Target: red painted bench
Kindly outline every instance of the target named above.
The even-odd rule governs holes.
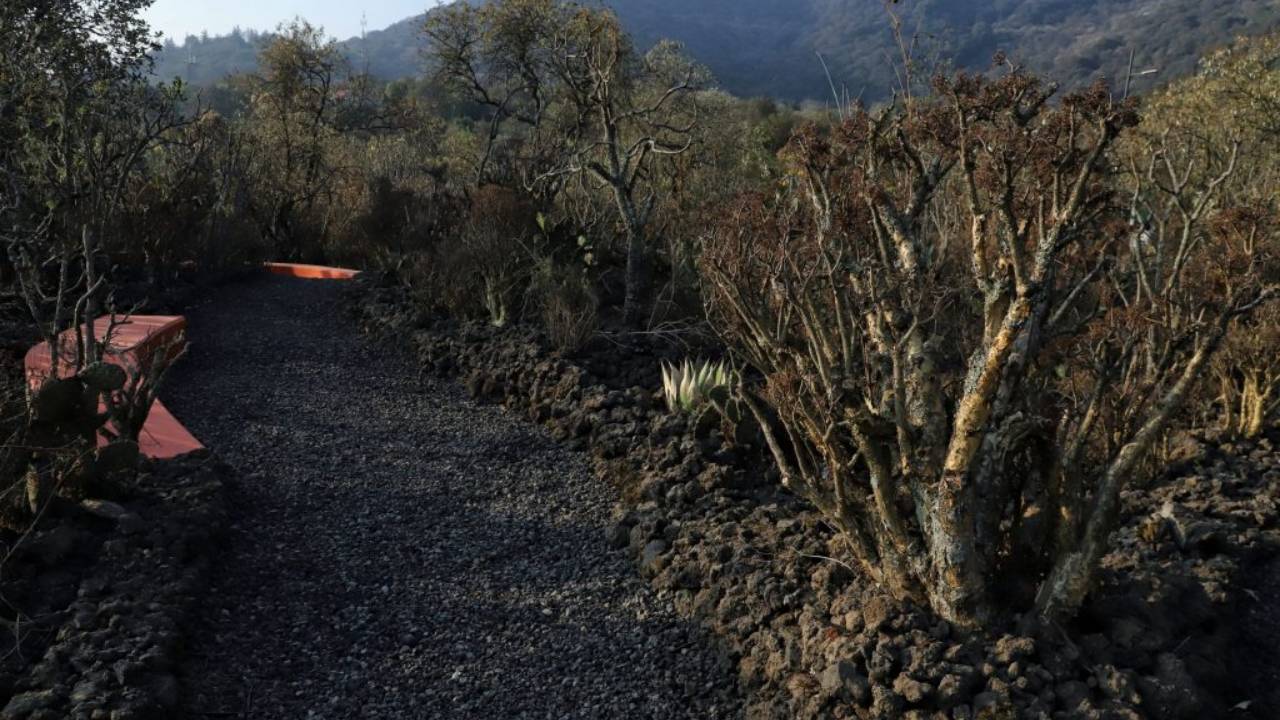
[[[170,353],[169,361],[175,359],[185,346],[186,320],[181,316],[130,316],[114,328],[107,351],[107,361],[124,366],[144,367],[154,360],[157,352],[164,350]],[[156,399],[138,440],[141,453],[148,457],[159,459],[175,457],[205,447]],[[33,346],[25,356],[24,365],[28,383],[35,388],[52,374],[50,348],[47,342]],[[61,358],[74,357],[76,341],[74,331],[68,330],[59,336]],[[100,341],[110,326],[110,317],[103,317],[95,321],[95,337]],[[72,369],[63,361],[57,371],[60,376],[69,375]],[[105,444],[107,438],[99,437],[99,444]]]
[[[275,274],[308,279],[332,279],[347,280],[352,279],[359,275],[360,271],[352,269],[293,263],[267,262],[265,266],[267,270]]]
[[[130,316],[114,329],[107,352],[107,360],[123,366],[143,367],[153,361],[156,352],[166,348],[171,354],[169,360],[175,359],[185,346],[186,320],[181,316]],[[158,459],[169,458],[205,448],[202,444],[184,427],[160,401],[155,400],[139,438],[140,450],[145,456]],[[292,263],[265,263],[266,270],[276,274],[311,279],[351,279],[361,274],[358,270]],[[28,350],[24,363],[28,384],[36,387],[51,375],[51,352],[47,343],[42,343]],[[74,332],[69,330],[59,336],[61,358],[74,357],[76,340]],[[95,337],[100,340],[106,334],[110,324],[110,317],[102,317],[95,322]],[[59,375],[70,375],[70,368],[60,362]],[[107,438],[99,438],[100,443],[105,443]]]

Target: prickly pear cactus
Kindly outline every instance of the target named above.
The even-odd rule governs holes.
[[[94,363],[72,378],[56,378],[45,381],[31,396],[27,439],[32,450],[30,470],[27,475],[27,501],[35,513],[57,493],[76,500],[103,494],[109,482],[126,476],[136,469],[139,457],[137,442],[123,438],[98,448],[98,438],[109,418],[108,414],[100,411],[100,399],[104,393],[116,392],[125,386],[126,376],[124,369],[105,363]]]
[[[722,436],[733,445],[740,446],[759,445],[762,440],[759,424],[743,401],[725,389],[723,393],[713,396],[712,403],[719,421]]]
[[[32,423],[51,427],[67,422],[81,413],[84,385],[76,378],[54,378],[44,381],[33,394],[30,405]]]
[[[99,392],[113,392],[122,389],[127,381],[126,371],[120,366],[104,362],[96,362],[83,369],[77,376],[87,387]]]

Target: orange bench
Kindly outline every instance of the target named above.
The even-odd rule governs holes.
[[[182,316],[129,316],[113,329],[105,359],[118,364],[131,364],[133,368],[141,368],[153,361],[157,352],[168,349],[172,361],[183,350],[186,321]],[[138,440],[140,452],[147,457],[165,459],[202,449],[203,445],[181,425],[160,401],[155,400]],[[25,356],[24,367],[28,383],[35,388],[53,373],[50,347],[46,341],[31,348]],[[75,357],[75,331],[67,330],[59,336],[60,358]],[[94,322],[95,336],[100,341],[110,327],[111,318],[103,317]],[[61,361],[57,373],[61,376],[69,375],[72,369]],[[105,444],[107,438],[99,437],[99,444]]]
[[[352,279],[359,275],[360,271],[352,269],[293,263],[267,262],[265,266],[267,270],[275,274],[308,279],[332,279],[347,280]]]

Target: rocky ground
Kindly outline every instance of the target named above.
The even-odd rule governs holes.
[[[223,481],[233,470],[206,452],[162,462],[143,462],[138,474],[97,488],[98,495],[81,504],[59,497],[35,521],[0,529],[0,720],[55,720],[172,718],[177,709],[179,686],[174,674],[193,608],[205,599],[214,542],[224,525]],[[20,408],[26,393],[22,358],[41,337],[19,297],[0,297],[0,443],[27,420]],[[244,268],[174,281],[163,287],[143,282],[116,295],[122,306],[141,312],[175,313],[213,286],[225,284],[245,275]],[[26,494],[21,479],[5,492]]]
[[[95,511],[64,502],[27,536],[0,532],[0,720],[199,718],[951,718],[1280,718],[1280,434],[1235,444],[1186,435],[1180,464],[1124,498],[1125,519],[1093,597],[1078,619],[1063,628],[1013,620],[987,634],[962,634],[923,610],[894,602],[844,567],[839,542],[818,514],[780,489],[759,449],[726,437],[728,427],[669,414],[660,404],[657,359],[681,354],[653,338],[600,344],[573,358],[558,357],[529,327],[495,328],[419,316],[396,287],[260,277],[214,289],[197,308],[187,303],[193,351],[172,376],[165,402],[229,465],[204,454],[152,465]],[[380,344],[358,335],[350,310]]]
[[[554,437],[590,453],[598,476],[613,483],[624,504],[603,540],[630,553],[662,598],[670,598],[679,612],[713,630],[728,648],[749,698],[749,718],[1138,718],[1278,718],[1276,631],[1280,610],[1275,591],[1279,539],[1280,455],[1267,439],[1235,447],[1187,437],[1187,462],[1125,497],[1126,519],[1090,604],[1069,627],[1049,627],[1016,619],[986,635],[962,634],[923,610],[894,602],[842,566],[840,544],[816,513],[778,489],[759,450],[728,441],[714,423],[693,422],[667,413],[658,398],[658,360],[672,350],[641,338],[627,347],[602,343],[571,359],[557,356],[535,331],[519,326],[502,330],[419,315],[400,288],[368,282],[355,302],[367,330],[414,347],[423,370],[443,376],[460,376],[472,396],[503,405],[549,428]]]
[[[191,353],[171,379],[164,401],[189,428],[243,474],[229,486],[231,527],[180,676],[186,718],[717,718],[741,714],[731,665],[715,641],[639,579],[630,560],[602,542],[614,499],[610,488],[596,480],[585,458],[560,447],[537,428],[493,406],[476,406],[455,383],[424,376],[401,350],[369,344],[342,314],[339,284],[266,277],[214,293],[205,305],[189,310]]]
[[[0,638],[0,718],[7,720],[141,720],[173,717],[178,702],[178,684],[174,674],[190,612],[206,595],[212,541],[223,523],[222,484],[229,469],[206,456],[195,455],[147,466],[135,480],[118,489],[114,500],[93,503],[94,513],[70,503],[54,506],[29,533],[13,534],[6,531],[0,541],[4,564],[0,578],[1,622],[6,630]]]

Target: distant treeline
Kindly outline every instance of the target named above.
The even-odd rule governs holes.
[[[931,74],[940,58],[971,70],[985,68],[997,50],[1066,86],[1081,86],[1101,75],[1122,83],[1132,54],[1138,69],[1159,68],[1159,72],[1138,77],[1133,88],[1144,90],[1193,71],[1198,56],[1241,35],[1261,34],[1280,27],[1280,6],[1265,0],[1171,0],[1159,3],[1141,0],[906,0],[896,5],[901,41],[913,51],[923,75]],[[709,67],[725,89],[739,96],[767,96],[790,100],[830,100],[831,89],[872,100],[884,97],[901,84],[901,49],[893,31],[894,21],[879,1],[798,0],[781,4],[773,0],[608,0],[638,45],[646,47],[665,37],[683,43],[692,57]],[[254,71],[265,33],[237,31],[225,36],[187,36],[180,45],[169,41],[157,58],[156,74],[165,80],[180,77],[199,85],[210,85],[229,73]],[[338,43],[341,51],[356,66],[387,80],[419,75],[423,68],[422,15]],[[822,63],[830,69],[830,83]]]

